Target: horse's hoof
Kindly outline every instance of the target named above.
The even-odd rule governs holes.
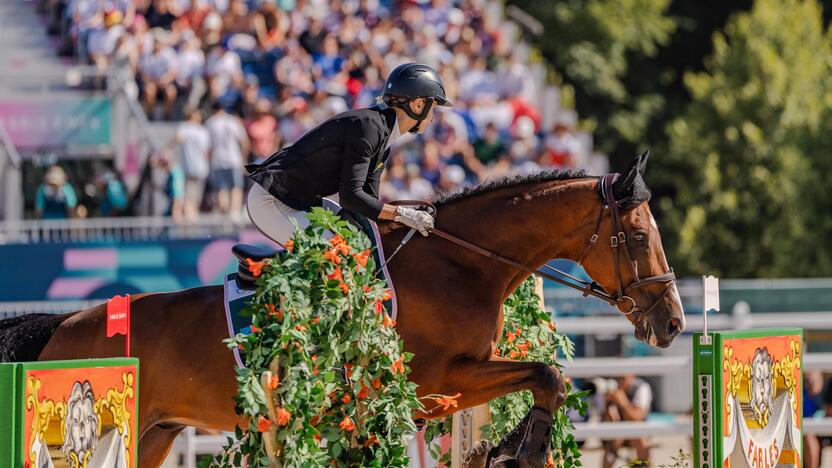
[[[488,460],[488,456],[493,446],[488,440],[480,440],[466,453],[461,464],[462,468],[487,468],[486,464]]]
[[[515,458],[511,456],[506,455],[502,455],[492,460],[487,468],[517,468],[520,466]]]

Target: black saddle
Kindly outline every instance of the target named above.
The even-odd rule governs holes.
[[[279,251],[278,249],[247,244],[237,244],[232,247],[232,253],[238,258],[239,264],[237,274],[237,284],[240,289],[255,289],[255,277],[250,271],[247,259],[257,262],[267,258],[272,258],[276,256]]]

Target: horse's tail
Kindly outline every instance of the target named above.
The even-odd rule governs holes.
[[[72,314],[30,314],[21,316],[0,320],[0,362],[15,362],[36,361],[40,354],[59,325]]]

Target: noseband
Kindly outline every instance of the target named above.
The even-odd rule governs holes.
[[[634,325],[642,322],[650,313],[669,293],[676,281],[676,277],[672,269],[667,273],[640,279],[637,270],[637,264],[633,262],[626,244],[627,236],[620,215],[620,208],[626,200],[615,200],[613,193],[613,184],[619,174],[606,174],[599,179],[598,189],[602,199],[602,206],[597,220],[594,234],[589,238],[589,242],[578,261],[580,265],[592,247],[597,243],[604,212],[610,210],[613,234],[610,238],[610,244],[615,255],[616,295],[610,295],[594,281],[588,282],[545,264],[541,267],[559,276],[531,268],[466,241],[437,228],[430,229],[431,233],[467,249],[520,270],[539,276],[580,291],[584,297],[593,296],[604,300],[615,308],[629,301],[631,305],[629,311],[623,312]],[[664,292],[645,309],[641,309],[634,299],[627,294],[630,290],[655,283],[667,283]],[[622,280],[620,264],[620,250],[624,251],[634,279],[628,286],[622,288]],[[402,201],[392,203],[398,205],[422,206],[435,215],[436,209],[431,203],[420,201]]]
[[[602,208],[597,219],[595,230],[577,263],[581,264],[591,249],[598,241],[601,224],[605,210],[609,210],[612,222],[613,234],[610,238],[610,245],[614,253],[614,259],[617,294],[606,299],[612,306],[617,306],[627,301],[631,304],[628,312],[622,312],[634,323],[638,323],[648,317],[650,313],[669,293],[676,281],[675,275],[672,269],[667,273],[640,279],[637,270],[637,263],[631,260],[631,256],[626,244],[627,236],[620,214],[620,208],[626,200],[615,200],[613,192],[613,185],[619,174],[606,174],[599,179],[598,190],[602,200]],[[663,293],[657,298],[645,309],[641,309],[633,298],[627,295],[628,291],[655,283],[667,283]],[[622,288],[622,278],[619,258],[621,250],[625,255],[633,277],[633,282]],[[637,315],[632,315],[640,311]]]

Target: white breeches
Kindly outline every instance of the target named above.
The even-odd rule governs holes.
[[[254,225],[265,235],[283,246],[286,241],[290,240],[296,228],[305,229],[310,223],[306,216],[307,212],[293,209],[274,197],[260,185],[255,183],[249,191],[247,197],[247,208],[249,216]],[[334,212],[340,211],[337,193],[324,199],[324,206]]]

